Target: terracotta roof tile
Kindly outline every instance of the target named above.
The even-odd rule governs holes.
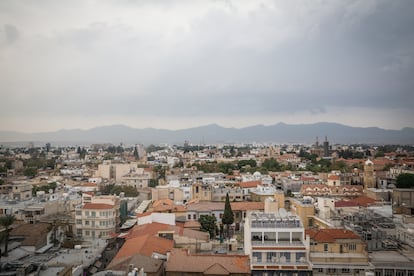
[[[114,205],[99,203],[86,203],[83,207],[82,209],[90,209],[94,210],[101,209],[110,209],[114,208]]]
[[[258,181],[255,181],[241,182],[235,184],[238,185],[242,188],[253,188],[257,187],[257,186],[262,184],[262,181],[260,180],[256,180]]]
[[[244,255],[206,255],[188,254],[188,250],[178,249],[173,249],[166,265],[166,272],[198,273],[220,275],[240,274],[245,275],[250,275],[249,257]],[[188,265],[190,263],[193,265]]]
[[[324,242],[329,243],[334,242],[338,239],[360,239],[360,237],[352,231],[344,229],[322,229],[316,230],[312,229],[308,229],[305,234],[309,235],[312,240],[319,242]]]
[[[118,252],[114,259],[117,259],[125,257],[129,257],[134,255],[139,254],[150,257],[154,253],[165,254],[172,249],[174,245],[174,241],[159,237],[150,235],[143,235],[136,237],[127,239],[124,244]]]

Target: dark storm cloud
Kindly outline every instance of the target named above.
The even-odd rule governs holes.
[[[167,117],[228,116],[264,116],[269,114],[302,112],[329,117],[331,109],[336,107],[387,110],[403,109],[413,115],[414,59],[414,1],[376,1],[356,0],[352,1],[329,1],[320,3],[305,1],[265,1],[259,2],[217,1],[212,2],[136,1],[104,1],[99,6],[90,1],[81,1],[65,6],[52,1],[41,1],[39,5],[28,6],[12,2],[2,3],[0,14],[7,20],[0,35],[9,48],[0,53],[1,64],[0,89],[9,101],[0,103],[0,114],[4,117],[19,114],[45,116],[56,113],[60,116],[82,115],[89,116],[139,116],[154,115]],[[47,23],[40,21],[47,6],[53,11]],[[56,103],[45,108],[38,106],[51,101]]]

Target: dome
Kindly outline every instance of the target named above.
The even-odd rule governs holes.
[[[373,165],[374,163],[369,159],[365,162],[365,165],[369,166],[367,165]]]
[[[253,172],[253,176],[260,177],[261,175],[261,173],[257,171],[254,173]]]

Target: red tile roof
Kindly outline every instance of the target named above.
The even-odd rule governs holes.
[[[150,235],[146,234],[148,235],[144,235],[132,238],[127,239],[124,244],[118,252],[114,259],[117,259],[125,257],[132,256],[138,254],[150,257],[154,253],[162,254],[164,255],[172,249],[174,245],[174,241],[159,237]]]
[[[235,184],[238,185],[242,188],[254,188],[258,186],[259,185],[261,185],[262,181],[260,180],[256,180],[258,181],[255,181],[241,182]]]
[[[351,200],[349,201],[342,200],[340,201],[335,202],[335,207],[339,207],[337,208],[344,207],[355,207],[360,206],[357,203]]]
[[[329,243],[334,242],[338,239],[360,239],[360,237],[352,231],[344,229],[321,229],[317,230],[313,229],[309,229],[305,231],[307,235],[309,235],[312,240],[319,242],[324,242]]]
[[[189,254],[187,250],[179,249],[173,249],[169,259],[166,264],[166,272],[181,272],[189,274],[194,273],[201,273],[204,275],[229,275],[233,274],[246,275],[250,275],[249,257],[244,255],[205,255]]]
[[[367,206],[375,203],[376,201],[373,199],[369,197],[365,196],[360,196],[352,200],[355,202],[360,206],[367,207]]]
[[[84,205],[82,209],[89,209],[96,210],[100,209],[98,210],[105,209],[113,209],[114,207],[114,205],[99,203],[88,203]]]

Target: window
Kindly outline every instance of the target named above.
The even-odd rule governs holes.
[[[89,225],[89,221],[87,219],[85,222],[85,225]]]
[[[82,214],[82,211],[76,211],[76,215],[79,216],[83,215]]]
[[[191,220],[191,214],[188,214],[188,218],[187,216],[188,220]]]
[[[193,219],[196,220],[196,214],[193,214]]]
[[[96,212],[94,211],[92,211],[91,214],[92,217],[95,217],[96,216]]]
[[[275,262],[276,260],[276,252],[267,252],[267,262]]]
[[[306,260],[306,256],[305,252],[298,252],[300,253],[296,253],[296,260],[297,264],[299,262],[304,262]]]
[[[323,268],[319,268],[318,267],[317,272],[323,273]]]
[[[82,220],[76,220],[76,224],[80,224],[81,225],[82,224]]]
[[[350,273],[350,269],[348,268],[342,268],[341,271],[342,273],[346,273],[346,274]]]
[[[281,262],[285,261],[286,263],[290,263],[291,257],[291,253],[289,252],[284,252],[280,253],[280,258]]]
[[[85,211],[85,216],[89,216],[89,211]]]
[[[260,252],[253,252],[252,257],[253,255],[253,261],[254,263],[256,258],[257,261],[255,262],[260,263],[262,262],[262,253]]]
[[[328,244],[324,244],[324,252],[328,252]]]
[[[89,236],[90,235],[90,231],[88,230],[86,230],[85,233],[86,236]]]
[[[328,273],[336,273],[336,269],[334,268],[328,268]]]
[[[348,244],[348,247],[350,251],[355,251],[356,249],[356,244],[355,243],[352,243]]]

